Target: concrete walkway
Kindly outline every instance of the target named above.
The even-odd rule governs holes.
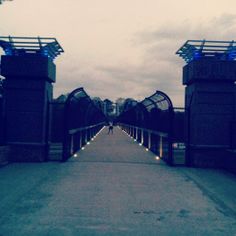
[[[154,155],[141,147],[125,134],[116,128],[113,135],[107,135],[105,128],[95,140],[82,151],[78,152],[78,157],[73,157],[67,163],[12,164],[0,169],[0,236],[61,236],[104,235],[111,236],[115,235],[119,236],[126,235],[138,236],[167,235],[236,235],[236,176],[221,171],[211,170],[180,168],[171,168],[161,161],[156,160]]]

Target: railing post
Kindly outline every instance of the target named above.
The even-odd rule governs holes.
[[[74,152],[74,136],[75,135],[71,134],[71,143],[70,147],[71,146],[70,152],[71,156]]]
[[[151,142],[151,133],[152,132],[148,131],[148,149],[151,150],[151,145],[152,147]]]
[[[95,128],[92,128],[92,137],[96,136],[95,135]]]
[[[86,129],[85,132],[85,146],[87,144],[88,136],[87,131],[88,133],[88,129]]]
[[[82,145],[82,134],[81,136],[82,132],[83,131],[79,131],[79,149],[81,149]]]
[[[88,131],[88,139],[90,142],[91,138],[91,128],[89,128]]]
[[[135,139],[138,140],[138,128],[136,126],[136,135]]]
[[[161,159],[163,156],[163,143],[162,136],[158,136],[160,137],[159,142],[159,153]]]
[[[141,144],[145,143],[144,142],[144,132],[142,128],[141,129]]]

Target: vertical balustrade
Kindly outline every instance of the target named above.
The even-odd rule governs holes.
[[[142,128],[141,131],[141,144],[144,144],[144,132]]]
[[[151,133],[152,132],[148,131],[148,149],[151,150],[151,145],[152,147],[151,140]]]
[[[74,151],[74,137],[72,133],[71,135],[71,144],[70,147],[71,145],[70,151],[71,156],[72,155]]]

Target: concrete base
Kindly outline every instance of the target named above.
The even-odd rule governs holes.
[[[208,168],[220,168],[225,158],[225,149],[211,148],[192,148],[189,152],[191,166],[195,167]]]
[[[0,166],[5,165],[8,163],[9,150],[9,146],[0,146]]]
[[[10,144],[9,160],[12,162],[42,162],[47,160],[47,153],[48,153],[46,144]]]
[[[221,166],[225,169],[234,173],[236,173],[236,152],[235,148],[234,150],[230,149],[232,150],[226,150],[225,152],[225,156],[224,154],[225,158],[223,164],[223,166]]]
[[[63,144],[61,143],[51,143],[49,148],[49,152],[48,159],[50,161],[62,161],[63,149]]]
[[[236,173],[236,150],[224,149],[213,150],[211,149],[205,150],[207,149],[203,149],[201,150],[191,150],[190,153],[191,165],[192,167],[209,168],[221,168],[231,172]]]

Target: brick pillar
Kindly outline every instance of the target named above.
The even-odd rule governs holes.
[[[43,161],[47,159],[48,151],[48,102],[52,100],[52,83],[55,82],[55,75],[56,67],[50,58],[39,55],[34,55],[27,54],[19,56],[2,56],[1,74],[6,78],[5,88],[6,94],[6,125],[7,129],[6,134],[7,143],[10,147],[10,160],[22,162],[27,161]]]
[[[230,136],[232,123],[235,119],[235,86],[234,82],[236,81],[236,61],[222,61],[215,59],[204,58],[199,60],[191,62],[184,67],[183,72],[183,84],[186,85],[185,92],[185,106],[189,111],[189,117],[187,127],[188,132],[189,152],[187,152],[188,158],[190,161],[190,165],[201,167],[217,167],[222,166],[222,163],[226,157],[222,154],[224,150],[230,147]]]

